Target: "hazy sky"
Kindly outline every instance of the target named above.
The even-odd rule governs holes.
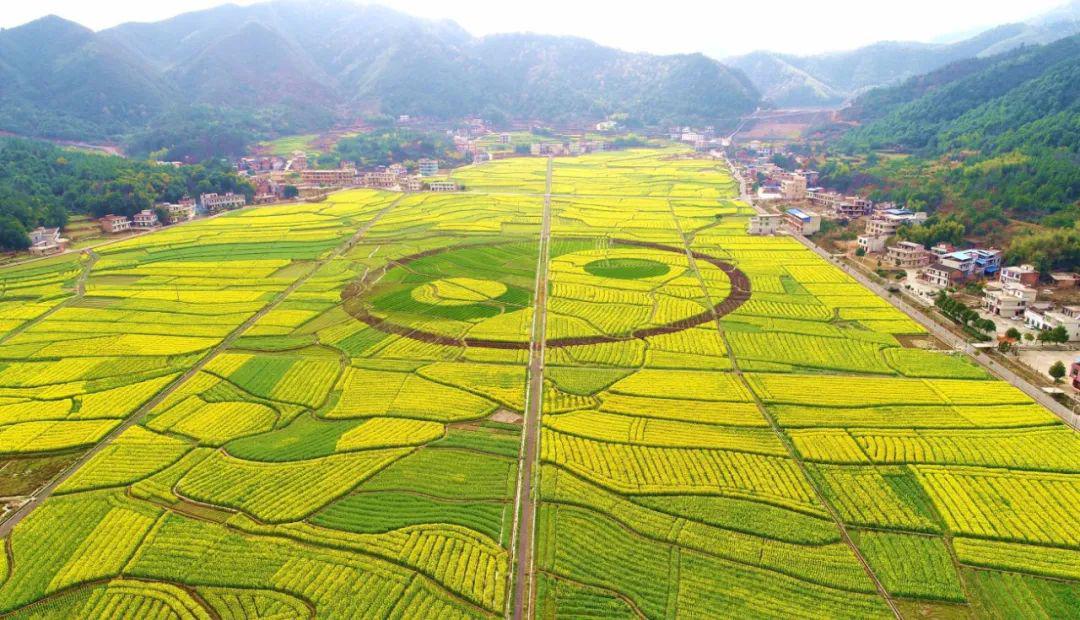
[[[519,31],[583,36],[604,44],[628,50],[661,53],[700,51],[718,57],[761,49],[803,54],[848,49],[880,40],[931,40],[958,33],[970,33],[1002,23],[1022,20],[1061,5],[1065,0],[905,0],[897,3],[868,0],[778,0],[751,2],[724,0],[666,0],[659,2],[592,0],[544,0],[529,3],[503,0],[387,0],[380,3],[418,16],[453,19],[475,35]],[[53,13],[98,30],[127,21],[155,21],[181,13],[226,3],[221,0],[38,0],[31,2],[6,2],[0,13],[0,27],[10,27]],[[237,0],[235,4],[251,4],[253,0]]]

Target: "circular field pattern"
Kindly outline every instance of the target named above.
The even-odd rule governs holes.
[[[530,349],[526,326],[531,318],[536,255],[536,244],[495,243],[432,249],[392,260],[384,269],[352,283],[341,292],[346,312],[380,332],[438,345],[515,350]],[[598,250],[587,241],[573,240],[566,243],[578,245],[551,259],[579,265],[575,268],[586,278],[585,289],[601,287],[605,279],[640,282],[640,286],[663,286],[666,279],[686,279],[662,260],[676,265],[685,261],[686,251],[679,247],[644,241],[610,239],[610,249]],[[636,326],[614,333],[585,333],[548,337],[544,346],[554,348],[625,341],[678,332],[698,326],[734,311],[751,297],[750,279],[733,264],[697,251],[691,251],[700,271],[720,271],[731,285],[723,299],[712,299],[712,307],[684,312],[661,323]],[[504,334],[517,334],[517,338],[506,338]],[[640,256],[657,256],[655,260]],[[552,311],[549,299],[548,317]]]
[[[663,276],[670,272],[670,267],[658,261],[636,258],[605,258],[590,262],[582,268],[588,273],[600,277],[630,280]]]
[[[437,280],[425,283],[413,289],[411,293],[412,298],[419,302],[434,305],[462,306],[491,301],[498,298],[507,292],[507,286],[499,281],[461,277],[456,277]]]

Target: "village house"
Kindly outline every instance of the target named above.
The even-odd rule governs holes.
[[[777,214],[761,214],[752,216],[749,219],[747,230],[749,235],[772,235],[778,233],[785,218],[781,215]]]
[[[929,264],[930,260],[930,255],[923,245],[913,242],[907,241],[903,241],[887,248],[885,260],[896,268],[905,269],[915,269],[923,267]]]
[[[295,172],[300,172],[306,170],[308,166],[307,156],[304,151],[294,151],[291,158],[286,166],[286,169]]]
[[[458,184],[453,181],[447,181],[431,181],[428,186],[430,191],[435,192],[454,192],[458,191]]]
[[[364,173],[362,183],[365,187],[383,189],[390,189],[398,186],[401,178],[388,170],[380,170],[378,171]]]
[[[31,244],[28,250],[30,253],[39,256],[58,253],[62,252],[67,249],[68,239],[61,237],[61,233],[59,228],[51,227],[38,227],[29,232]]]
[[[159,225],[159,219],[156,212],[154,210],[144,209],[133,215],[132,220],[132,227],[146,229],[155,227]]]
[[[790,232],[804,236],[814,234],[820,230],[821,219],[820,215],[808,213],[796,208],[790,208],[785,213],[785,228]]]
[[[1034,286],[1038,283],[1039,273],[1031,264],[1024,264],[1017,266],[1011,266],[1003,268],[1000,272],[999,279],[1002,284],[1021,284],[1025,286]]]
[[[1055,288],[1062,289],[1070,289],[1076,287],[1077,275],[1073,273],[1055,272],[1050,274],[1050,278]]]
[[[196,209],[193,199],[186,199],[178,203],[163,203],[156,205],[168,211],[170,222],[174,223],[191,220],[195,217]]]
[[[103,233],[110,234],[126,231],[131,228],[131,222],[127,217],[109,214],[98,220],[100,226]]]
[[[1023,316],[1029,305],[1036,300],[1037,290],[1022,284],[1021,283],[989,283],[984,289],[984,295],[982,305],[983,309],[988,313],[1007,318],[1018,318]]]
[[[386,171],[394,175],[400,177],[405,177],[408,173],[407,168],[402,164],[398,163],[394,163],[386,168]]]
[[[439,164],[436,159],[423,158],[418,161],[418,168],[420,176],[424,177],[428,177],[437,175],[439,171]]]
[[[419,192],[424,188],[420,177],[416,175],[410,175],[405,177],[401,184],[401,188],[405,191],[412,192]]]
[[[869,214],[872,210],[872,202],[862,198],[854,196],[850,196],[832,205],[832,211],[835,217],[842,219],[855,219]]]
[[[1068,376],[1070,379],[1070,383],[1073,388],[1080,390],[1080,358],[1078,358],[1072,362],[1069,369]]]
[[[1080,306],[1067,306],[1059,310],[1032,308],[1028,308],[1024,314],[1024,323],[1030,328],[1040,330],[1051,330],[1060,326],[1065,328],[1070,342],[1080,340]]]
[[[228,209],[238,208],[246,205],[246,197],[242,194],[237,194],[230,192],[224,194],[212,193],[202,194],[199,200],[202,208],[209,212],[213,213]]]
[[[805,198],[807,187],[807,181],[805,177],[799,174],[795,174],[781,180],[780,187],[781,193],[784,199],[789,200],[801,200]]]
[[[885,245],[888,239],[888,236],[861,235],[857,237],[858,247],[862,248],[864,252],[868,254],[873,253],[879,253],[885,250]]]
[[[894,236],[902,225],[910,223],[919,223],[926,220],[927,215],[923,212],[916,213],[906,209],[889,209],[880,211],[866,221],[866,236]]]
[[[1001,259],[1001,251],[994,249],[969,249],[949,252],[939,256],[939,262],[947,266],[955,268],[962,272],[965,280],[967,279],[986,276],[991,277],[995,276],[1000,269]]]
[[[617,122],[612,120],[606,120],[600,122],[595,125],[595,130],[599,132],[607,132],[615,130],[617,127]]]
[[[929,266],[919,274],[919,279],[931,286],[941,289],[957,285],[963,282],[965,278],[964,272],[956,268],[939,262]]]
[[[502,144],[507,145],[511,144],[511,134],[505,132],[500,134],[499,139],[499,143]]]
[[[325,186],[350,186],[355,184],[357,175],[357,171],[352,168],[341,168],[337,169],[309,169],[303,170],[300,174],[302,183],[310,185]]]

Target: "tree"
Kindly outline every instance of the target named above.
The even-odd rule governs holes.
[[[855,256],[860,257],[861,257],[865,256],[866,252],[865,248],[864,248],[860,246],[855,251]]]
[[[1012,349],[1012,345],[1009,340],[1005,340],[998,343],[997,349],[1000,353],[1004,354],[1009,353]]]
[[[25,227],[18,219],[8,215],[4,215],[0,217],[0,249],[9,250],[24,250],[30,246],[30,240]]]
[[[1055,383],[1058,383],[1066,374],[1066,369],[1062,361],[1058,360],[1050,367],[1048,373],[1053,378]]]
[[[1049,331],[1049,336],[1048,341],[1054,343],[1059,343],[1063,344],[1069,342],[1069,334],[1064,326],[1060,325]]]
[[[286,185],[283,190],[283,197],[287,199],[295,198],[299,196],[299,191],[297,187],[293,185]]]
[[[1035,337],[1032,333],[1028,332],[1027,332],[1023,334],[1024,339],[1030,342],[1031,341],[1035,339]]]
[[[1021,333],[1014,327],[1010,327],[1005,333],[1006,337],[1013,341],[1018,341],[1021,337]]]

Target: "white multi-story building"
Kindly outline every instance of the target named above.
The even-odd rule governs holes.
[[[458,184],[453,181],[431,181],[428,185],[430,191],[435,192],[453,192],[458,191]]]
[[[1071,311],[1067,308],[1060,311],[1050,310],[1041,310],[1029,307],[1024,313],[1024,323],[1031,328],[1041,330],[1050,330],[1063,326],[1069,335],[1069,341],[1080,340],[1080,318],[1076,315],[1080,313],[1080,308]]]
[[[908,241],[903,241],[887,248],[885,260],[890,263],[895,267],[902,269],[914,269],[926,266],[930,261],[930,255],[923,245]]]
[[[420,176],[424,177],[428,177],[437,175],[439,171],[439,164],[437,160],[425,158],[423,158],[418,161],[418,167]]]
[[[227,209],[239,208],[246,205],[246,197],[242,194],[237,194],[231,192],[223,194],[209,193],[200,195],[200,202],[203,208],[210,212],[216,212]]]
[[[857,245],[867,253],[879,253],[884,251],[888,236],[878,236],[866,234],[857,237]]]
[[[156,212],[153,210],[146,209],[132,215],[132,226],[138,228],[152,228],[159,225],[159,219]]]
[[[989,313],[1008,318],[1017,318],[1022,317],[1028,308],[1036,299],[1037,292],[1033,288],[1017,283],[990,283],[984,288],[983,309]]]
[[[1003,284],[1011,283],[1016,284],[1022,284],[1028,286],[1033,286],[1038,283],[1039,275],[1038,271],[1033,265],[1027,264],[1023,264],[1018,266],[1009,266],[1002,269],[999,278]]]
[[[356,183],[357,171],[351,168],[340,168],[338,169],[308,169],[304,170],[300,173],[302,182],[309,185],[328,186],[348,186]]]
[[[784,218],[781,214],[762,214],[749,217],[747,231],[749,235],[773,235],[780,231]]]
[[[795,174],[781,180],[780,188],[783,198],[787,200],[801,200],[806,197],[807,181],[805,177],[799,174]]]

